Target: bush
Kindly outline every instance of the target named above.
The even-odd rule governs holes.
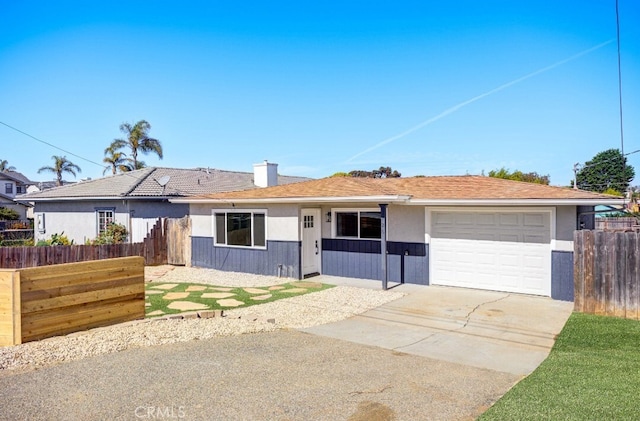
[[[69,240],[67,236],[64,235],[64,232],[60,233],[61,234],[54,233],[49,240],[39,240],[35,246],[52,246],[69,245],[73,245],[73,240]]]
[[[18,212],[12,209],[11,209],[4,207],[0,207],[0,220],[18,220],[20,216]]]
[[[126,242],[128,237],[128,232],[125,226],[121,224],[112,222],[107,224],[105,231],[100,234],[95,240],[90,243],[93,245],[118,244]]]

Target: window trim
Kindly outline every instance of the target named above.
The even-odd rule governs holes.
[[[360,238],[360,214],[366,212],[374,212],[381,213],[381,209],[372,207],[373,208],[331,208],[331,237],[335,239],[356,240],[362,240],[381,241],[383,238]],[[337,213],[350,213],[356,212],[358,216],[358,237],[338,236],[337,233]],[[389,229],[388,218],[389,212],[387,208],[386,238],[388,239]]]
[[[214,247],[233,248],[248,250],[247,249],[267,250],[268,241],[268,213],[267,209],[257,209],[253,208],[249,209],[239,208],[225,208],[221,209],[212,209],[211,217],[213,242]],[[251,239],[252,245],[248,246],[227,244],[227,213],[251,213]],[[254,233],[254,214],[264,214],[264,233],[265,245],[263,246],[253,244],[255,239]],[[225,244],[217,243],[217,233],[216,214],[220,214],[224,212],[225,218]]]
[[[111,222],[114,223],[116,222],[116,211],[115,213],[116,208],[114,207],[107,207],[103,208],[95,208],[96,222],[96,236],[100,236],[101,235],[100,228],[100,212],[111,212],[112,214],[112,218]]]

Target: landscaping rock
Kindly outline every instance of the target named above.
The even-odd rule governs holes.
[[[196,285],[189,285],[191,286],[187,287],[185,291],[189,292],[193,292],[202,291],[206,290],[208,288],[206,286]]]
[[[162,297],[162,298],[166,300],[170,300],[183,299],[187,298],[190,294],[189,292],[170,292],[166,294]]]
[[[174,288],[179,285],[176,283],[171,283],[173,284],[169,284],[155,285],[153,287],[154,289],[169,290]]]
[[[304,288],[288,288],[290,289],[285,289],[278,292],[285,293],[300,293],[305,292],[308,290]]]
[[[243,290],[250,294],[264,294],[268,292],[267,290],[256,288],[243,288]]]
[[[208,305],[186,301],[175,301],[166,306],[170,309],[175,310],[185,311],[202,310],[209,309]]]
[[[251,299],[254,300],[259,301],[266,300],[272,297],[272,294],[266,294],[264,295],[256,296],[252,296]]]
[[[245,304],[244,302],[231,298],[227,298],[229,299],[223,299],[217,300],[217,303],[222,307],[237,307]]]

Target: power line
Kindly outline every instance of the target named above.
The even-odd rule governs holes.
[[[109,167],[96,162],[79,155],[72,152],[59,147],[51,143],[38,138],[30,134],[8,124],[0,121],[0,125],[1,124],[15,131],[33,139],[41,143],[68,154],[88,162],[96,165],[104,169]]]

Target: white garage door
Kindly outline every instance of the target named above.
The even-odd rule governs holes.
[[[550,250],[551,212],[530,211],[507,212],[493,211],[454,211],[431,212],[430,278],[431,284],[485,289],[550,296],[551,290],[551,254]]]

